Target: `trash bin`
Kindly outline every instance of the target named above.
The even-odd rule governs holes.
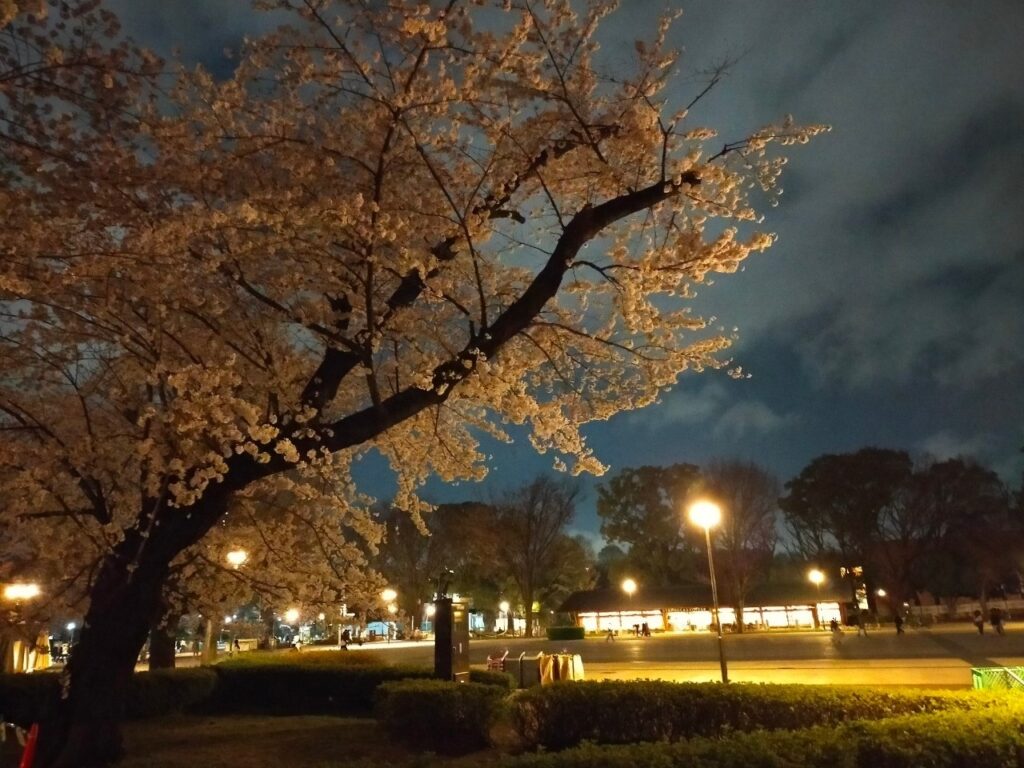
[[[541,683],[539,663],[543,654],[527,658],[525,651],[517,658],[505,659],[505,666],[506,672],[512,675],[519,688],[527,688]]]

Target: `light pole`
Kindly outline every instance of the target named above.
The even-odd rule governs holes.
[[[507,635],[515,637],[514,629],[510,617],[510,603],[506,600],[504,600],[499,603],[499,609],[503,614],[505,619],[506,625],[505,631]]]
[[[721,508],[716,503],[706,500],[699,500],[690,505],[688,512],[690,521],[704,529],[705,535],[713,602],[713,614],[717,635],[722,681],[725,685],[729,682],[720,615],[717,591],[717,587],[710,535],[710,529],[721,522]]]
[[[823,582],[825,578],[824,573],[815,567],[808,572],[808,578],[815,586],[817,599],[814,611],[814,620],[819,629],[823,626],[820,618],[820,586]]]
[[[625,578],[621,584],[621,588],[626,594],[629,599],[630,605],[630,609],[632,610],[631,598],[637,589],[637,584],[635,580],[631,578]],[[623,628],[622,623],[622,613],[620,610],[619,617],[619,622],[620,632]]]

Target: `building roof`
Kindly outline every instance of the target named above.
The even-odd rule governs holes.
[[[619,589],[603,589],[580,591],[571,594],[560,607],[558,611],[571,613],[590,612],[646,611],[709,608],[713,604],[710,586],[702,583],[669,587],[640,588],[631,597]],[[838,586],[822,585],[820,592],[811,584],[761,584],[751,590],[745,602],[746,607],[797,605],[809,605],[816,602],[846,601],[851,597]],[[721,603],[726,606],[731,605],[731,599],[720,592]]]

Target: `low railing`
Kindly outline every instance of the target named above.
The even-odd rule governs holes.
[[[1024,691],[1024,667],[977,667],[971,669],[972,677],[973,689],[1000,690],[1019,689]]]

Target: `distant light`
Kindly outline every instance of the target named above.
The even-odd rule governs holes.
[[[325,613],[322,612],[318,614],[318,618],[320,621],[324,621],[326,617]]]
[[[228,563],[235,568],[237,568],[244,564],[248,558],[248,553],[244,550],[237,550],[229,551],[226,556]]]
[[[69,631],[74,631],[76,628],[76,623],[74,622],[70,622],[66,625],[66,629]]]
[[[298,621],[300,614],[298,610],[294,608],[286,610],[285,617],[286,621],[290,624],[294,624]]]
[[[18,601],[31,599],[37,597],[41,594],[41,590],[38,584],[34,583],[15,583],[4,586],[3,595],[5,599],[13,601]]]
[[[397,614],[398,610],[398,608],[396,604],[392,603],[387,606],[387,610],[393,615]]]
[[[690,505],[688,511],[688,515],[691,522],[705,529],[709,529],[715,527],[720,523],[722,515],[720,506],[712,501],[706,500],[699,500]]]
[[[815,568],[808,572],[808,578],[814,585],[819,586],[824,582],[825,578],[825,574],[820,570]]]
[[[232,616],[225,616],[224,619],[224,623],[229,625],[232,621]]]
[[[887,592],[884,589],[880,588],[876,590],[876,595],[883,598],[887,596]]]
[[[507,614],[510,609],[510,603],[506,600],[500,602],[498,607],[500,611]]]
[[[637,585],[636,581],[631,578],[626,578],[621,584],[621,588],[627,595],[631,596],[635,593],[637,589]]]
[[[425,610],[425,614],[428,618],[433,617],[436,613],[436,606],[431,603],[426,605]]]
[[[381,592],[380,597],[385,603],[389,603],[394,601],[397,597],[397,592],[392,588],[386,588]]]

